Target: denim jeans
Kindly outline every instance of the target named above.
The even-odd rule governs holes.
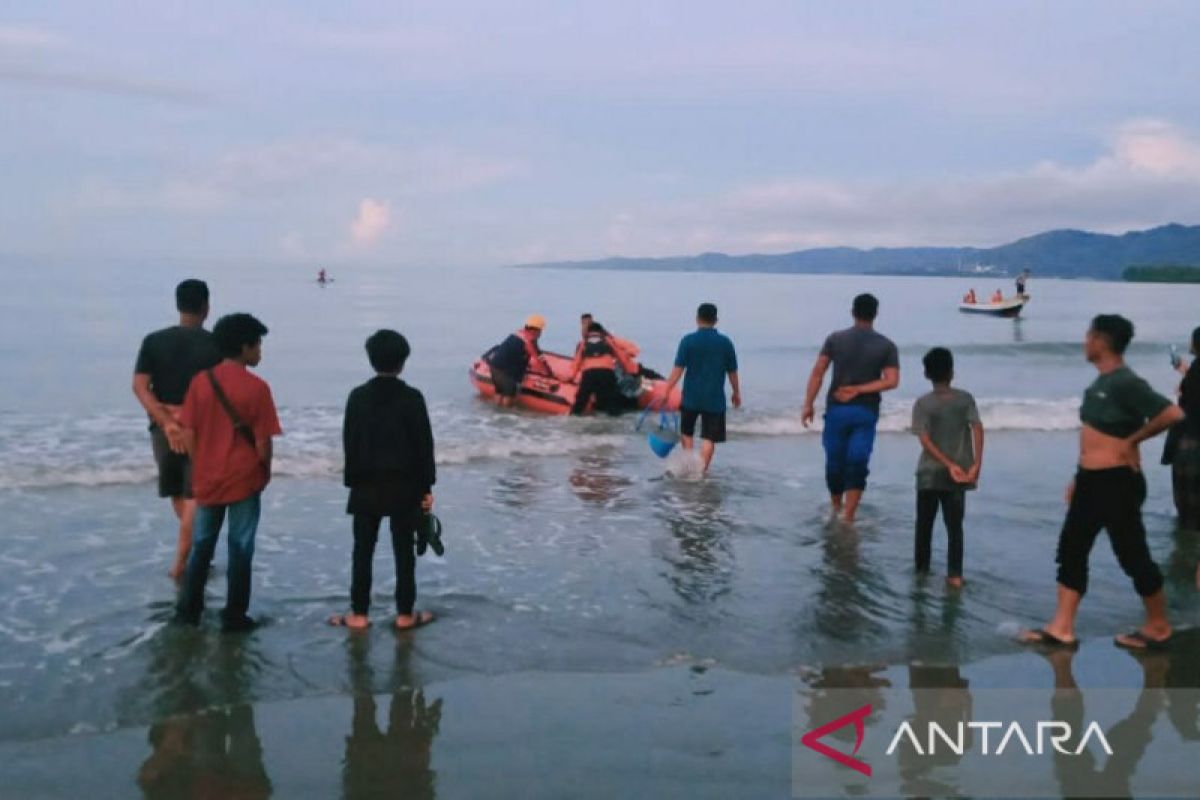
[[[251,588],[251,565],[261,508],[260,493],[230,505],[198,506],[196,515],[193,542],[177,607],[177,616],[182,621],[194,624],[198,623],[204,606],[204,590],[222,524],[228,516],[228,534],[227,601],[221,616],[226,624],[236,624],[246,618],[249,605]]]
[[[864,490],[869,472],[869,461],[873,448],[878,420],[878,412],[870,407],[857,404],[829,405],[824,417],[823,445],[826,453],[826,480],[830,495],[839,496],[847,490]]]

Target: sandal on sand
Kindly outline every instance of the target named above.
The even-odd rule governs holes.
[[[1036,645],[1054,648],[1076,649],[1080,646],[1078,639],[1068,640],[1061,639],[1043,629],[1039,629],[1024,631],[1018,638],[1019,643],[1027,645]]]
[[[327,619],[327,623],[331,626],[338,627],[345,627],[354,630],[359,630],[364,629],[370,625],[369,619],[363,625],[352,625],[349,621],[351,617],[359,616],[352,613],[347,613],[343,614],[334,614]]]
[[[398,616],[394,626],[399,631],[406,631],[415,629],[432,623],[435,618],[431,612],[427,611],[423,611],[413,615],[413,623],[406,625],[400,624]]]
[[[1118,647],[1133,651],[1152,652],[1159,652],[1169,650],[1172,636],[1168,636],[1163,639],[1155,639],[1148,636],[1140,630],[1136,630],[1114,637],[1114,644]]]

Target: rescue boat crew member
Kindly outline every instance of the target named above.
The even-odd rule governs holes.
[[[594,396],[596,401],[595,410],[614,415],[621,413],[621,407],[616,370],[618,366],[627,373],[636,374],[637,366],[628,356],[625,350],[617,345],[601,324],[594,321],[589,324],[587,336],[578,349],[572,365],[572,381],[579,379],[579,384],[571,414],[581,415]]]
[[[511,407],[515,402],[519,388],[526,372],[531,364],[539,365],[546,376],[555,377],[537,343],[546,325],[545,318],[537,313],[527,318],[522,329],[511,335],[485,355],[484,360],[488,363],[496,394],[497,403],[502,407]]]

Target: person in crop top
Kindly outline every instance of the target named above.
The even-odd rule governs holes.
[[[1067,493],[1069,508],[1057,545],[1058,583],[1057,606],[1053,619],[1041,629],[1023,631],[1019,639],[1026,643],[1072,648],[1078,645],[1074,625],[1080,603],[1087,589],[1089,553],[1101,529],[1106,529],[1115,555],[1145,604],[1146,618],[1140,629],[1115,637],[1116,645],[1138,651],[1167,648],[1172,632],[1167,616],[1162,574],[1151,557],[1140,510],[1146,496],[1146,482],[1141,471],[1139,444],[1161,433],[1183,417],[1179,407],[1155,391],[1125,364],[1123,355],[1135,332],[1132,323],[1118,315],[1095,316],[1085,339],[1085,354],[1100,374],[1085,393],[1081,409],[1080,455],[1077,474]]]

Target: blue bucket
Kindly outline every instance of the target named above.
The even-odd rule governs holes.
[[[647,440],[651,450],[660,458],[667,458],[679,441],[678,418],[676,414],[660,411],[658,425],[647,433]],[[651,410],[647,408],[640,417],[635,430],[641,430],[643,424]]]

